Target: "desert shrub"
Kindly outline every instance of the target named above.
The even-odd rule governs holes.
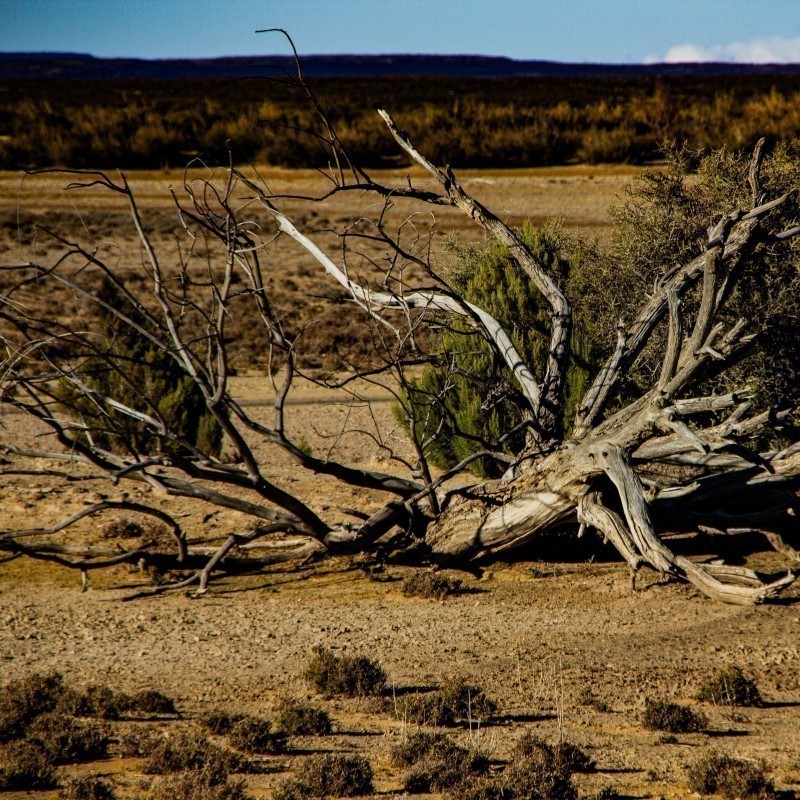
[[[754,681],[746,677],[738,666],[730,666],[719,671],[702,685],[699,689],[697,695],[698,700],[719,704],[735,706],[752,706],[759,707],[763,705],[763,701],[759,689]]]
[[[399,717],[406,722],[418,725],[425,725],[433,727],[443,726],[447,727],[455,724],[456,719],[452,709],[446,705],[441,691],[426,693],[415,693],[402,696],[397,700],[397,712]]]
[[[663,731],[671,733],[684,733],[701,731],[707,724],[707,720],[701,712],[696,712],[690,708],[673,702],[661,700],[652,700],[648,698],[645,703],[645,710],[642,716],[642,724],[650,730]]]
[[[174,714],[176,710],[173,700],[158,691],[150,690],[144,690],[131,696],[128,703],[128,709],[137,712],[151,714]]]
[[[461,590],[462,584],[461,580],[447,577],[438,573],[421,571],[417,571],[402,582],[402,591],[405,596],[415,596],[433,599],[441,600],[450,595],[456,594]]]
[[[114,691],[107,686],[91,685],[81,692],[68,687],[58,700],[57,711],[74,716],[91,716],[106,719],[115,720],[126,714],[160,714],[175,713],[176,709],[172,700],[161,693],[153,690],[145,690],[132,695]]]
[[[489,763],[486,758],[457,745],[451,738],[442,734],[428,734],[421,731],[411,735],[392,749],[391,756],[392,762],[397,765],[410,767],[404,778],[404,790],[411,793],[441,792],[486,772]]]
[[[57,673],[42,675],[37,674],[8,683],[0,692],[0,742],[9,741],[23,736],[27,727],[38,715],[55,710],[65,689],[62,676]]]
[[[244,789],[244,780],[226,780],[222,782],[209,782],[205,773],[201,772],[186,772],[161,778],[154,781],[149,793],[148,800],[248,800],[248,796]]]
[[[494,700],[487,696],[482,687],[471,683],[461,676],[452,676],[442,686],[442,696],[445,707],[449,708],[457,719],[484,719],[491,716],[497,709],[497,705]]]
[[[202,773],[210,785],[224,784],[230,773],[238,770],[241,766],[241,759],[233,753],[222,749],[204,739],[190,734],[183,733],[172,737],[160,737],[152,741],[147,758],[142,771],[146,774],[163,774],[193,771]]]
[[[15,741],[0,748],[0,791],[28,791],[50,789],[57,786],[56,775],[52,758],[42,747],[38,742],[28,741]]]
[[[83,775],[70,778],[60,792],[59,796],[65,800],[115,800],[116,795],[110,783],[96,775]]]
[[[136,728],[121,732],[118,738],[118,745],[117,750],[120,756],[124,758],[141,758],[148,757],[159,744],[162,738],[160,734],[148,729]]]
[[[202,715],[199,720],[202,726],[211,733],[215,735],[227,735],[230,731],[234,724],[243,719],[245,715],[232,713],[220,710],[213,710]]]
[[[750,798],[768,798],[774,796],[774,788],[763,766],[714,752],[710,752],[689,769],[688,780],[690,790],[703,794],[714,794],[718,793],[731,800],[746,800]]]
[[[496,703],[486,695],[482,688],[469,682],[461,676],[453,676],[445,682],[440,690],[426,693],[414,693],[400,697],[397,703],[397,714],[407,722],[419,725],[438,726],[451,726],[459,720],[474,719],[481,720],[491,716],[496,710]]]
[[[64,379],[57,391],[58,398],[66,408],[90,427],[93,443],[109,450],[146,453],[167,450],[183,452],[185,442],[215,456],[219,454],[222,441],[221,429],[208,410],[202,393],[192,378],[169,352],[155,344],[136,328],[119,320],[107,307],[94,309],[97,314],[97,326],[102,338],[93,356],[83,359],[74,369],[76,376],[91,389],[133,409],[163,419],[169,432],[166,437],[156,437],[148,431],[148,425],[99,402],[90,403]],[[151,327],[144,315],[128,301],[109,279],[105,278],[97,294],[101,302],[125,314],[145,331]]]
[[[130,706],[130,697],[123,693],[114,691],[106,686],[91,685],[81,692],[70,688],[66,689],[60,698],[56,709],[62,713],[82,717],[87,716],[115,720],[128,710]]]
[[[245,716],[234,723],[230,728],[229,737],[230,744],[237,749],[250,754],[274,754],[284,752],[286,745],[286,735],[281,732],[273,732],[271,722],[260,718]]]
[[[349,655],[337,656],[331,651],[321,646],[314,648],[313,654],[304,672],[304,676],[308,683],[325,696],[341,695],[355,697],[379,695],[385,689],[387,677],[385,672],[377,662],[366,657]]]
[[[701,253],[707,239],[707,228],[727,212],[751,206],[746,179],[751,152],[719,151],[702,157],[696,152],[675,149],[667,152],[667,169],[645,173],[633,181],[624,199],[610,209],[615,225],[610,245],[587,251],[586,268],[576,273],[574,308],[577,317],[592,320],[599,347],[611,348],[618,318],[632,319],[644,293],[677,264],[685,264]],[[800,256],[795,246],[785,242],[757,248],[743,263],[735,288],[725,300],[720,321],[731,323],[740,317],[748,320],[748,332],[757,335],[753,355],[707,384],[708,394],[722,392],[749,384],[756,391],[756,407],[796,406],[800,397],[800,387],[794,377],[800,367],[800,268]],[[768,197],[774,198],[794,187],[800,174],[800,142],[781,142],[763,159],[762,186]],[[667,326],[662,327],[646,349],[637,368],[629,373],[624,393],[631,397],[650,384],[653,370],[659,366]],[[775,224],[793,225],[793,208],[776,211]],[[685,295],[684,307],[690,315],[697,306],[699,288]]]
[[[105,757],[108,753],[109,737],[107,731],[95,723],[81,722],[63,714],[50,713],[38,716],[28,730],[28,738],[38,743],[55,764],[68,764],[94,760]]]
[[[286,699],[279,705],[277,721],[280,728],[287,735],[299,736],[304,735],[329,735],[332,731],[331,718],[326,711],[301,702]]]
[[[452,795],[457,800],[577,800],[577,791],[571,777],[571,770],[564,759],[556,756],[555,749],[536,737],[530,735],[523,738],[515,749],[511,762],[499,776],[485,777],[457,786]]]
[[[556,745],[551,745],[541,738],[528,732],[517,743],[514,750],[514,757],[520,759],[537,761],[545,765],[552,763],[557,763],[561,765],[571,773],[578,772],[591,772],[595,767],[595,763],[586,753],[573,743],[566,740],[560,740]]]
[[[527,403],[504,364],[500,363],[489,345],[476,335],[468,322],[458,318],[449,323],[436,344],[442,357],[426,367],[418,381],[412,383],[406,399],[394,411],[404,425],[413,407],[414,435],[418,441],[426,441],[439,431],[427,451],[430,462],[445,469],[484,449],[516,456],[525,445],[525,430],[519,427],[525,417]],[[537,379],[541,382],[549,343],[550,307],[504,245],[490,244],[465,249],[453,244],[452,249],[457,263],[448,279],[459,296],[479,306],[499,320]],[[581,270],[583,248],[570,241],[559,228],[552,226],[539,230],[527,225],[518,233],[549,274],[570,292],[573,272]],[[592,359],[584,322],[576,315],[572,340],[574,355],[569,365],[565,385],[565,411],[563,424],[569,428],[577,403],[588,385],[588,367]],[[472,462],[471,469],[479,475],[495,477],[507,468],[507,464],[487,457]],[[518,432],[499,445],[500,437],[515,428]]]
[[[276,793],[276,800],[303,800],[310,797],[320,798],[331,797],[350,797],[366,795],[373,793],[373,770],[368,760],[363,757],[336,753],[313,756],[303,764],[303,777],[285,782]]]

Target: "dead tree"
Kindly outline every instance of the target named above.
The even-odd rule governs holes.
[[[136,295],[99,253],[53,233],[63,252],[54,264],[28,263],[2,267],[8,287],[0,300],[3,342],[2,403],[39,421],[51,431],[55,445],[41,450],[24,449],[5,432],[6,474],[44,474],[70,481],[138,482],[157,495],[179,496],[242,512],[254,520],[251,530],[233,533],[212,553],[193,552],[178,524],[156,506],[128,508],[166,520],[175,538],[175,553],[153,552],[146,544],[131,551],[82,550],[40,542],[88,515],[126,508],[125,501],[97,504],[49,529],[0,533],[0,548],[9,555],[53,560],[83,572],[124,562],[187,570],[187,577],[162,589],[196,585],[203,594],[214,570],[248,570],[342,553],[378,552],[458,567],[510,551],[556,528],[595,529],[614,546],[635,574],[643,566],[692,584],[709,597],[728,603],[751,604],[771,599],[793,582],[793,573],[769,581],[746,568],[690,561],[667,546],[674,530],[723,535],[757,533],[795,563],[800,557],[785,535],[794,529],[800,471],[800,442],[775,452],[755,452],[746,444],[777,418],[769,411],[751,415],[747,387],[715,395],[702,389],[749,353],[755,342],[744,319],[725,325],[721,315],[745,263],[758,249],[796,236],[800,229],[791,224],[792,193],[763,203],[758,190],[760,147],[752,165],[753,206],[730,211],[709,230],[704,251],[662,277],[631,323],[620,325],[616,345],[589,387],[566,437],[561,425],[573,313],[564,292],[516,231],[472,197],[449,168],[440,169],[427,159],[385,111],[379,112],[401,150],[435,180],[440,190],[381,185],[352,163],[328,121],[320,137],[333,153],[330,193],[305,200],[316,204],[348,191],[374,195],[383,205],[367,229],[345,232],[342,242],[367,238],[384,246],[388,265],[381,287],[354,278],[345,261],[324,250],[281,209],[288,197],[272,194],[262,182],[230,165],[221,179],[188,182],[175,202],[190,245],[180,252],[178,275],[170,275],[151,239],[127,179],[98,172],[73,173],[73,188],[98,188],[124,197],[142,248],[148,292]],[[524,400],[526,444],[501,479],[467,486],[454,481],[472,458],[440,474],[427,463],[428,441],[414,440],[416,456],[406,477],[312,456],[285,433],[286,400],[299,373],[296,337],[289,335],[266,290],[265,263],[276,236],[288,237],[312,257],[372,325],[380,363],[357,373],[361,378],[393,377],[413,435],[416,409],[405,391],[419,365],[443,358],[426,344],[425,331],[455,314],[491,346]],[[508,249],[550,308],[550,340],[541,380],[520,355],[499,320],[457,294],[430,262],[429,238],[422,235],[411,246],[388,227],[387,213],[399,204],[455,207]],[[38,314],[28,295],[49,287],[64,289],[165,355],[192,384],[236,457],[233,464],[184,437],[142,391],[136,402],[102,394],[90,380],[98,365],[125,378],[126,367],[92,331]],[[346,526],[332,524],[300,498],[269,480],[248,442],[252,436],[286,452],[304,470],[385,494],[389,499],[377,513]],[[230,393],[226,340],[233,301],[255,304],[267,347],[278,384],[272,426],[257,422]],[[660,371],[641,395],[620,401],[620,382],[653,347],[660,347]],[[148,447],[106,445],[130,420],[148,432]],[[271,536],[279,544],[267,556],[243,557],[238,547]],[[199,274],[195,263],[202,243],[205,273]],[[503,443],[495,443],[477,456],[495,453]],[[211,265],[209,243],[216,243],[216,262]]]

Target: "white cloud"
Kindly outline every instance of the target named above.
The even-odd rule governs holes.
[[[755,38],[751,40],[710,46],[704,46],[691,43],[685,43],[671,47],[663,57],[647,57],[646,62],[660,61],[669,63],[690,62],[705,62],[714,61],[744,63],[783,63],[800,62],[800,37],[777,37]]]

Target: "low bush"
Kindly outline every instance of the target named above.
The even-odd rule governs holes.
[[[754,681],[746,677],[738,666],[730,666],[719,671],[700,687],[697,694],[697,700],[724,705],[737,706],[752,706],[759,707],[763,705],[763,701],[759,689]]]
[[[572,773],[578,772],[582,773],[594,771],[595,763],[586,753],[573,743],[566,740],[561,741],[554,745],[550,745],[543,739],[528,732],[517,743],[514,750],[514,758],[519,759],[534,760],[544,765],[558,763]]]
[[[717,753],[712,751],[690,768],[688,778],[689,787],[691,791],[703,794],[720,794],[730,800],[748,800],[754,798],[770,798],[775,796],[774,786],[769,779],[763,766]]]
[[[52,758],[38,742],[28,741],[15,741],[0,749],[0,791],[30,791],[51,789],[57,786],[56,775]]]
[[[488,767],[488,760],[483,756],[472,752],[458,745],[449,737],[442,734],[430,734],[419,732],[407,737],[405,741],[393,748],[391,758],[396,765],[409,767],[404,779],[404,790],[410,793],[421,793],[442,792],[485,773]]]
[[[351,797],[367,795],[373,793],[373,770],[368,760],[363,757],[336,753],[313,756],[303,764],[303,778],[286,781],[277,791],[275,796],[276,800],[302,800],[306,798]]]
[[[249,796],[245,792],[243,780],[227,780],[215,783],[209,782],[203,772],[185,772],[156,780],[151,787],[148,800],[248,800]]]
[[[128,710],[148,714],[173,714],[177,712],[173,700],[158,691],[150,690],[145,690],[135,694],[129,698],[128,705]]]
[[[486,719],[496,712],[498,706],[485,692],[480,686],[469,683],[464,677],[456,676],[447,680],[442,686],[442,696],[445,707],[452,710],[453,716],[458,719]]]
[[[405,596],[413,596],[441,600],[450,595],[457,594],[462,590],[462,580],[450,578],[438,573],[418,571],[403,581],[402,591]]]
[[[352,697],[372,696],[381,694],[385,689],[387,678],[386,673],[378,663],[366,657],[350,655],[338,656],[328,649],[319,646],[316,647],[304,673],[305,679],[319,692],[326,696],[342,695]]]
[[[44,675],[34,675],[8,683],[0,692],[0,743],[23,737],[26,729],[37,716],[54,710],[65,690],[62,676],[56,672]]]
[[[158,734],[150,730],[146,730],[138,728],[122,732],[119,737],[119,744],[117,750],[120,756],[124,758],[141,758],[148,757],[160,741],[162,737]]]
[[[185,733],[172,737],[161,737],[153,740],[142,771],[146,774],[165,774],[189,771],[201,773],[209,785],[217,785],[226,783],[230,773],[239,770],[242,765],[241,759],[234,754],[223,749],[200,737]]]
[[[286,748],[286,735],[281,732],[273,732],[271,722],[264,719],[253,717],[243,717],[232,725],[228,736],[230,744],[237,749],[249,754],[275,754],[284,752]]]
[[[61,790],[59,796],[64,800],[115,800],[116,794],[110,783],[96,775],[84,775],[71,778]]]
[[[495,713],[497,707],[495,702],[489,698],[481,687],[470,683],[464,677],[456,676],[447,680],[439,691],[402,696],[397,703],[397,712],[402,719],[417,725],[438,726],[447,727],[453,725],[459,720],[483,720]]]
[[[128,714],[171,714],[176,712],[174,702],[162,693],[152,690],[145,690],[132,695],[114,691],[106,686],[90,685],[83,692],[67,688],[60,697],[57,710],[73,716],[88,716],[114,720]]]
[[[219,710],[213,710],[201,716],[199,721],[204,728],[214,735],[227,735],[230,731],[234,724],[245,718],[244,715],[231,713]]]
[[[442,692],[438,691],[430,693],[416,693],[403,696],[397,701],[397,713],[404,722],[433,727],[448,727],[454,725],[456,721],[452,709],[446,706]]]
[[[329,735],[332,731],[332,725],[330,716],[326,711],[294,700],[286,699],[279,705],[277,722],[279,727],[285,734],[294,736],[309,735]]]
[[[90,716],[113,720],[119,719],[122,714],[129,710],[131,699],[126,693],[116,692],[106,686],[96,685],[90,685],[82,692],[70,689],[64,693],[59,704],[58,710],[76,716]]]
[[[696,712],[690,708],[670,701],[652,700],[648,698],[645,704],[645,710],[642,717],[642,723],[647,729],[672,733],[683,733],[702,731],[707,724],[707,719],[702,713]]]
[[[49,713],[38,716],[28,731],[28,739],[39,744],[54,764],[69,764],[95,760],[106,757],[108,753],[109,737],[107,732],[97,724],[78,721],[71,717],[57,713]]]

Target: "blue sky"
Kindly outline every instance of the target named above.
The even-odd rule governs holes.
[[[0,51],[79,51],[96,55],[150,58],[267,54],[286,52],[285,45],[275,35],[255,34],[256,29],[280,26],[291,32],[301,53],[463,53],[573,61],[637,62],[657,60],[800,61],[800,0],[0,0]]]

